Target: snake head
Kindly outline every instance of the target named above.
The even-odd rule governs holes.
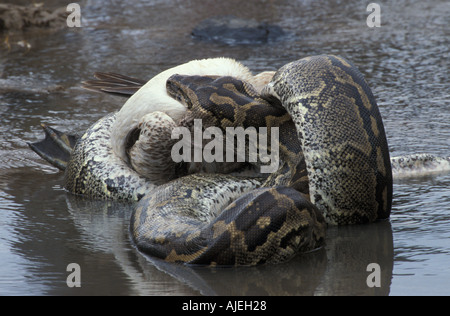
[[[209,84],[217,78],[217,76],[192,76],[175,74],[170,77],[166,82],[166,88],[168,95],[183,104],[186,108],[190,109],[199,102],[198,98],[198,94],[196,92],[199,87],[207,86]]]

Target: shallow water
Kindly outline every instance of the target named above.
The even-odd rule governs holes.
[[[82,90],[78,84],[83,80],[90,79],[94,71],[112,71],[146,79],[168,68],[195,58],[226,56],[235,58],[255,71],[274,70],[288,62],[309,55],[326,53],[339,54],[354,62],[364,74],[376,97],[383,117],[392,156],[410,153],[427,152],[442,156],[450,156],[449,46],[450,31],[448,27],[449,1],[393,1],[381,3],[381,27],[371,29],[366,24],[368,1],[223,1],[212,4],[197,0],[183,1],[97,1],[81,1],[82,28],[9,34],[10,50],[0,42],[0,215],[0,295],[76,295],[80,294],[145,295],[295,295],[300,294],[417,295],[450,295],[450,173],[395,182],[392,216],[388,222],[329,229],[326,248],[296,258],[284,264],[245,268],[220,269],[190,268],[168,264],[142,256],[131,244],[128,235],[128,220],[132,206],[109,202],[86,201],[66,194],[62,188],[63,175],[29,150],[26,144],[42,138],[41,121],[60,130],[80,132],[106,113],[120,108],[123,99]],[[189,33],[202,19],[229,14],[277,24],[290,34],[284,41],[267,44],[232,46],[202,42],[192,38]],[[371,288],[366,285],[368,263],[378,263],[381,268],[381,288]],[[68,263],[78,263],[81,269],[81,288],[71,288],[66,285]],[[26,40],[32,47],[28,50],[13,43]],[[44,2],[49,6],[58,4],[57,0]],[[7,35],[0,34],[2,43]]]

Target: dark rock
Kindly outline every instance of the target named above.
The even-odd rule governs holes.
[[[226,15],[228,16],[218,16],[203,20],[193,29],[192,36],[197,39],[211,42],[222,43],[230,45],[255,44],[263,44],[282,40],[286,37],[286,33],[281,27],[263,22],[259,22],[251,19],[249,20],[238,18],[234,16]]]

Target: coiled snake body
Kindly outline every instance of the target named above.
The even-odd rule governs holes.
[[[310,251],[322,245],[327,224],[350,224],[370,222],[390,217],[392,196],[392,174],[387,142],[380,114],[374,98],[362,75],[353,64],[338,56],[314,56],[289,63],[277,71],[272,79],[259,96],[249,85],[230,77],[172,76],[167,82],[168,94],[184,102],[189,111],[183,122],[200,117],[207,125],[222,128],[233,126],[279,127],[280,131],[280,162],[278,170],[266,177],[244,178],[221,174],[195,174],[187,175],[158,186],[150,183],[124,162],[108,159],[111,151],[103,137],[111,132],[111,124],[103,124],[114,120],[113,114],[92,127],[77,144],[66,171],[67,187],[70,192],[101,197],[111,197],[123,190],[128,196],[122,198],[140,200],[131,219],[130,231],[137,248],[148,254],[173,262],[219,265],[251,265],[266,262],[280,262],[299,252]],[[96,179],[94,174],[100,166],[109,182]],[[103,152],[89,156],[100,141]]]
[[[292,188],[292,180],[296,174],[282,163],[278,171],[261,183],[261,188],[255,189],[259,184],[227,177],[189,176],[163,186],[148,194],[141,200],[131,221],[132,236],[139,249],[170,261],[195,263],[234,264],[254,264],[268,261],[275,262],[283,260],[298,252],[312,250],[322,244],[325,232],[325,222],[332,224],[349,224],[369,222],[389,217],[392,197],[392,175],[387,143],[380,115],[373,96],[359,71],[344,59],[333,56],[318,56],[290,63],[279,70],[264,91],[262,97],[270,101],[275,108],[280,106],[279,100],[290,116],[301,144],[301,151],[295,153],[294,157],[305,161],[309,188],[310,201],[302,194]],[[202,86],[194,87],[195,78],[179,76],[169,79],[168,86],[177,84],[183,87],[177,91],[192,109],[192,100],[202,94]],[[245,194],[221,211],[229,203],[218,190],[231,190],[226,196],[233,198]],[[217,209],[203,203],[218,196],[221,201],[212,203]],[[236,113],[233,109],[233,120],[222,117],[218,121],[238,121]],[[281,148],[289,148],[289,141],[280,139]],[[208,113],[208,101],[202,101],[202,111]],[[201,220],[199,214],[207,214],[209,218]],[[271,117],[260,112],[269,122]],[[297,166],[300,162],[296,161],[288,165]],[[219,116],[217,108],[214,117]]]

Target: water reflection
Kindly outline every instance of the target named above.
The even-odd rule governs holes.
[[[394,259],[395,263],[394,274],[396,282],[395,294],[414,294],[428,284],[435,284],[427,288],[427,295],[440,295],[448,293],[448,285],[450,281],[450,268],[448,264],[450,257],[449,245],[450,235],[450,215],[449,175],[432,177],[425,177],[400,181],[396,185],[396,192],[394,196],[394,204],[395,212],[391,218],[395,239],[395,248]]]
[[[92,251],[100,251],[112,254],[116,262],[130,281],[130,294],[147,294],[157,292],[161,294],[171,294],[161,292],[160,284],[170,275],[181,283],[204,295],[374,295],[388,295],[391,281],[393,262],[393,251],[392,230],[389,222],[385,221],[370,225],[363,225],[330,229],[325,248],[317,251],[299,256],[286,263],[253,267],[227,268],[216,269],[169,264],[157,259],[146,257],[146,260],[131,246],[127,228],[131,207],[120,203],[87,201],[78,197],[68,196],[68,206],[76,228],[79,230],[82,243]],[[371,263],[378,263],[382,268],[380,289],[367,287],[367,266]]]
[[[76,294],[151,295],[187,294],[222,295],[382,295],[388,295],[392,276],[393,258],[392,230],[389,221],[365,225],[329,229],[325,248],[299,256],[286,263],[253,267],[215,269],[168,264],[159,260],[145,257],[132,246],[128,232],[129,218],[134,205],[105,201],[93,201],[70,195],[61,190],[62,174],[46,175],[47,183],[39,188],[40,177],[33,182],[28,181],[28,175],[17,172],[4,192],[14,192],[14,196],[4,196],[5,200],[10,199],[11,218],[8,222],[9,232],[4,236],[11,240],[10,246],[16,255],[26,260],[12,260],[16,268],[9,267],[8,272],[18,276],[8,280],[19,290],[26,285],[30,290],[29,294],[45,294],[72,295]],[[66,267],[71,262],[79,263],[82,273],[82,287],[78,289],[68,288],[66,284]],[[381,288],[368,288],[366,281],[368,274],[367,265],[373,261],[382,267]]]

